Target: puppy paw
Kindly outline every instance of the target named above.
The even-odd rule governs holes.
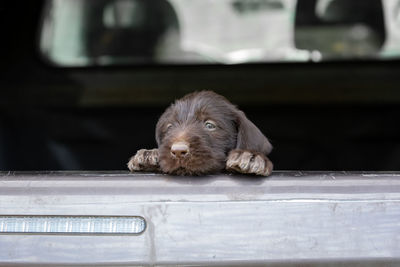
[[[127,165],[130,171],[158,171],[159,169],[159,156],[158,149],[153,149],[149,150],[145,149],[140,149],[142,150],[138,150],[136,154],[130,159]]]
[[[265,155],[261,153],[244,150],[235,149],[231,151],[227,157],[226,168],[229,171],[242,173],[247,174],[252,174],[264,176],[268,176],[272,173],[273,167],[272,163]]]

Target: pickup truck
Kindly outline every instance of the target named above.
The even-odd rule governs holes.
[[[317,266],[400,266],[400,130],[398,123],[400,116],[400,60],[399,1],[395,0],[292,0],[194,0],[189,2],[181,0],[40,0],[36,1],[3,1],[0,7],[0,49],[2,53],[0,64],[0,266]],[[171,102],[189,92],[206,89],[215,91],[239,106],[275,146],[270,156],[275,166],[273,174],[266,178],[222,173],[199,177],[171,176],[159,173],[129,173],[126,167],[127,160],[139,149],[155,147],[154,129],[159,116]]]

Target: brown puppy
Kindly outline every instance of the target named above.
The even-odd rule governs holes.
[[[156,127],[156,138],[158,149],[147,150],[142,148],[128,161],[128,168],[132,171],[161,171],[165,173],[180,175],[199,175],[219,172],[225,169],[229,171],[266,176],[270,175],[274,164],[266,157],[273,148],[268,140],[252,122],[248,120],[243,112],[239,110],[225,98],[211,91],[202,91],[189,94],[178,100],[168,108],[160,118]]]

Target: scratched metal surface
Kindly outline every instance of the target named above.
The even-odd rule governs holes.
[[[276,266],[327,266],[400,266],[400,173],[275,172],[271,177],[265,178],[228,175],[219,175],[203,177],[176,177],[154,174],[118,172],[64,172],[24,173],[2,172],[0,176],[0,215],[91,215],[114,216],[142,216],[147,221],[147,228],[143,234],[135,236],[102,236],[0,234],[0,265],[79,265],[142,266],[146,265],[173,266],[237,266],[270,264]]]

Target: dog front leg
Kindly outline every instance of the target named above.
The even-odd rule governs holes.
[[[158,149],[153,149],[149,150],[145,149],[140,149],[142,150],[138,150],[136,154],[132,157],[130,159],[128,163],[128,167],[131,172],[138,171],[158,171],[160,170],[159,163],[159,154]]]
[[[226,167],[227,171],[236,172],[247,174],[253,174],[263,176],[268,176],[272,173],[273,167],[272,163],[264,154],[257,152],[246,150],[238,149],[231,150],[227,158]]]

